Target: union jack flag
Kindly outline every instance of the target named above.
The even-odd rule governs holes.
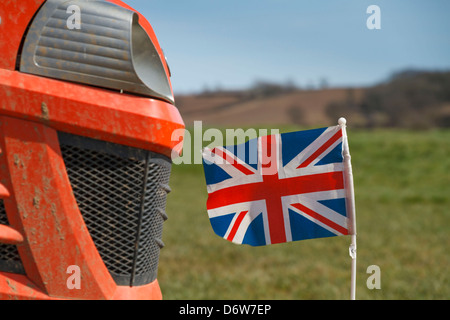
[[[234,243],[259,246],[307,239],[346,235],[350,234],[349,219],[347,213],[343,152],[343,132],[341,126],[265,136],[250,140],[244,144],[203,150],[203,163],[208,192],[207,209],[212,227],[216,234]]]

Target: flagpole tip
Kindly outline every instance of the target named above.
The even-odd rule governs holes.
[[[347,121],[344,117],[340,117],[342,118],[339,118],[338,123],[340,126],[345,126]]]

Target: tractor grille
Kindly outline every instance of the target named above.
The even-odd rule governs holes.
[[[62,154],[75,197],[84,220],[98,251],[110,273],[118,285],[140,286],[156,280],[160,250],[164,245],[161,239],[162,235],[163,223],[167,218],[165,211],[167,193],[171,191],[168,185],[171,168],[170,160],[163,156],[147,151],[101,141],[60,133],[59,136]]]
[[[18,247],[14,245],[2,244],[0,242],[0,271],[7,272],[22,274],[25,274],[24,270],[17,248]],[[0,224],[9,225],[3,200],[0,200]]]

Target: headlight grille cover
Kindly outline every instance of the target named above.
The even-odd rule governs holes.
[[[171,168],[170,160],[161,155],[147,151],[59,132],[59,136],[62,154],[73,191],[81,213],[98,251],[110,273],[118,285],[137,286],[148,284],[156,279],[160,250],[164,245],[162,241],[163,222],[168,218],[165,212],[167,194],[170,190],[168,185]]]
[[[161,58],[147,33],[139,24],[139,16],[135,12],[105,1],[79,0],[48,0],[41,9],[34,20],[26,37],[21,56],[20,71],[37,75],[85,84],[163,99],[171,103],[174,101],[172,90]],[[71,6],[78,6],[80,19],[79,28],[68,28],[68,21],[72,14],[70,10]]]

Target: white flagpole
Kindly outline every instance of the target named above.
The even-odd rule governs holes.
[[[354,190],[352,168],[351,163],[351,159],[348,142],[346,128],[346,118],[340,118],[337,123],[342,127],[343,141],[343,151],[345,179],[346,199],[347,207],[347,211],[349,214],[349,233],[351,236],[351,243],[349,249],[349,254],[352,259],[351,268],[351,292],[350,296],[351,300],[356,300],[356,248],[357,250],[356,241],[356,218],[355,209]]]

